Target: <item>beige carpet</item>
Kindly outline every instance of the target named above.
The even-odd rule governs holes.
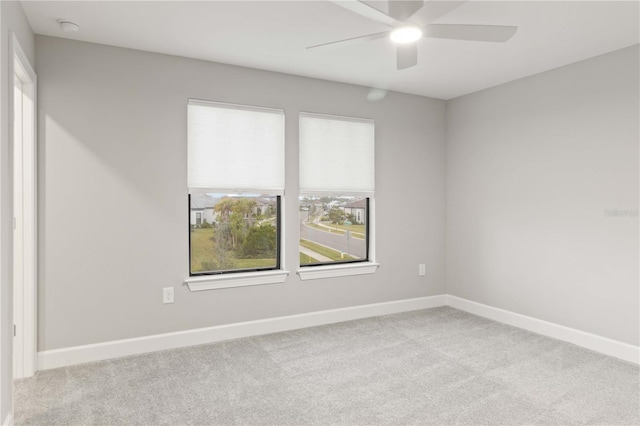
[[[169,425],[258,424],[271,425],[342,424],[356,425],[453,424],[640,425],[639,367],[558,341],[445,307],[306,329],[41,372],[34,377],[16,382],[15,425]]]

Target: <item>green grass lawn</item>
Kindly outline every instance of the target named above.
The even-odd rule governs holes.
[[[201,271],[201,266],[203,262],[210,261],[213,259],[212,249],[213,243],[211,239],[213,236],[214,228],[210,228],[208,229],[197,229],[191,230],[191,268],[192,272],[197,272]]]
[[[348,256],[341,257],[340,252],[326,247],[312,242],[307,240],[301,239],[300,241],[300,245],[326,257],[327,257],[333,260],[352,260],[356,258]]]
[[[330,227],[336,229],[344,231],[348,230],[351,231],[351,235],[357,238],[364,239],[364,234],[365,236],[366,229],[365,225],[358,225],[354,224],[350,225],[340,225],[334,224],[328,221],[323,221],[322,224]]]
[[[210,262],[215,260],[215,256],[213,252],[213,243],[212,238],[214,234],[214,228],[206,229],[195,229],[191,231],[191,272],[203,272],[203,262]],[[257,268],[268,267],[275,267],[276,263],[276,258],[258,259],[241,259],[235,258],[233,261],[233,269]]]
[[[319,263],[319,261],[303,253],[300,253],[300,265],[310,264],[315,263]]]
[[[337,225],[330,222],[322,222],[323,226],[314,223],[308,222],[306,224],[313,228],[332,233],[340,235],[345,235],[346,231],[347,230],[351,231],[351,236],[354,238],[365,239],[365,225],[352,225],[348,226],[342,225]],[[329,227],[330,229],[326,228]]]
[[[274,267],[276,266],[276,258],[267,258],[265,259],[235,259],[234,262],[236,268],[240,269],[251,268]]]

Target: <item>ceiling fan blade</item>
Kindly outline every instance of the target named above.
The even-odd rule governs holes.
[[[374,40],[384,38],[389,36],[389,31],[385,31],[383,32],[377,33],[354,37],[352,38],[335,41],[312,46],[307,47],[306,49],[326,48],[339,47],[345,47],[351,45],[360,43],[366,41]]]
[[[457,8],[469,0],[453,1],[441,1],[433,0],[427,2],[416,17],[419,22],[423,26],[443,16]]]
[[[414,43],[400,44],[397,45],[397,69],[400,70],[412,67],[417,65],[417,61],[418,49],[417,42],[412,42]]]
[[[507,42],[516,32],[519,27],[513,26],[481,25],[447,24],[429,24],[424,29],[425,33],[425,37],[475,41],[496,42]]]
[[[329,0],[333,3],[343,8],[351,11],[364,17],[379,23],[392,27],[397,25],[398,21],[377,8],[363,1],[353,0]]]
[[[424,0],[396,0],[388,2],[388,15],[399,21],[404,21],[410,18],[410,17],[424,6]]]

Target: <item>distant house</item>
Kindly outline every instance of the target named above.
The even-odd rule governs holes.
[[[345,215],[352,215],[355,219],[355,224],[364,224],[366,216],[365,212],[366,206],[366,199],[360,199],[354,201],[346,202],[342,208],[344,211]]]
[[[256,204],[253,208],[253,215],[264,215],[268,214],[269,209],[270,205],[273,209],[272,211],[275,212],[276,203],[275,198],[261,197],[256,197],[255,200]]]
[[[213,197],[206,194],[192,194],[190,198],[190,224],[193,226],[199,226],[205,221],[210,224],[214,224],[216,221],[216,214],[213,207],[220,201],[220,198]]]

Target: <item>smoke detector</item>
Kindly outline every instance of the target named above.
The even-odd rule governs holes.
[[[68,33],[73,32],[77,32],[79,29],[79,25],[67,19],[58,19],[57,21],[60,26],[61,30]]]

